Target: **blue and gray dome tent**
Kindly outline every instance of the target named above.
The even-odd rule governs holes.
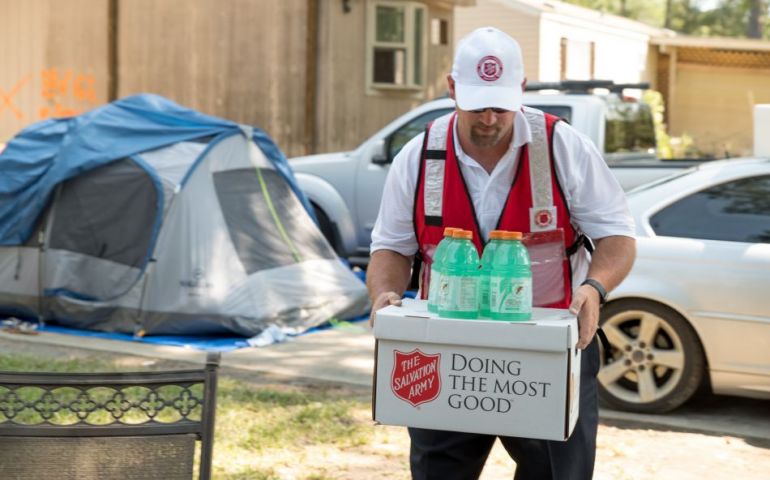
[[[28,127],[17,135],[0,154],[0,312],[37,317],[77,328],[149,334],[204,334],[233,332],[252,337],[271,325],[302,331],[333,317],[344,318],[362,314],[369,308],[364,285],[341,263],[312,220],[309,206],[280,150],[261,130],[198,113],[156,95],[138,95],[124,98],[77,117],[45,121]]]

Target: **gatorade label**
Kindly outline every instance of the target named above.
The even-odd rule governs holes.
[[[489,310],[490,280],[488,276],[483,276],[479,278],[479,294],[480,308],[483,310]]]
[[[442,309],[448,305],[449,297],[449,277],[446,275],[439,275],[439,282],[437,282],[438,287],[437,290],[437,296],[436,303],[437,307]]]
[[[443,277],[446,288],[446,310],[458,312],[473,312],[477,311],[477,301],[478,277],[469,276],[447,275]]]
[[[441,289],[440,287],[442,280],[442,274],[434,268],[431,271],[431,276],[429,285],[428,298],[429,304],[438,306],[439,302],[439,293]]]
[[[510,314],[523,313],[531,313],[532,309],[532,283],[531,278],[516,278],[496,276],[490,278],[489,298],[490,296],[490,311],[494,313]]]

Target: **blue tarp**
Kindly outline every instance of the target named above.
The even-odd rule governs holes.
[[[225,352],[251,346],[248,338],[239,336],[207,336],[185,335],[149,335],[142,337],[135,337],[129,334],[109,332],[102,332],[64,327],[51,324],[47,324],[39,329],[39,331],[79,336],[94,337],[115,340],[130,341],[153,344],[185,347],[200,350]],[[368,321],[369,313],[343,322],[328,322],[320,326],[312,328],[300,335],[310,334],[330,328],[345,328],[352,323],[354,328],[364,328],[354,324]],[[417,291],[406,291],[403,297],[415,298]],[[365,281],[365,272],[357,270],[356,275]]]
[[[265,338],[261,344],[252,344],[248,338],[234,335],[229,336],[223,335],[216,336],[208,335],[149,335],[142,337],[137,337],[126,333],[97,331],[65,327],[53,324],[37,325],[31,319],[28,323],[32,323],[35,331],[114,340],[128,341],[151,344],[182,347],[206,351],[214,351],[225,352],[252,346],[265,346],[270,344],[269,338]],[[368,320],[368,314],[342,322],[328,322],[324,324],[310,329],[298,335],[294,334],[288,336],[306,335],[332,328],[338,328],[342,329],[349,328],[363,329],[363,327],[354,324]],[[0,323],[4,320],[0,317]]]
[[[18,245],[24,243],[32,232],[37,218],[42,212],[55,188],[58,184],[83,172],[132,155],[170,145],[182,141],[211,136],[236,134],[242,132],[239,124],[191,110],[160,96],[149,94],[140,94],[121,99],[76,117],[43,121],[26,128],[10,141],[0,155],[0,245]],[[281,174],[285,177],[312,216],[313,212],[305,196],[299,189],[283,154],[263,131],[254,128],[253,139]]]

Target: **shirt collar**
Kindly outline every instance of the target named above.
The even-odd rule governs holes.
[[[520,147],[532,141],[532,135],[530,127],[522,108],[515,116],[514,121],[514,135],[511,144],[512,149]]]

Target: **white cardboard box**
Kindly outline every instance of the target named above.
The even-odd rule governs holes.
[[[553,440],[566,440],[574,428],[578,415],[580,367],[580,351],[575,347],[578,337],[577,320],[566,310],[534,308],[532,321],[522,322],[446,319],[429,312],[425,301],[404,299],[402,307],[390,306],[377,311],[374,332],[376,340],[373,403],[373,420],[383,424]]]

